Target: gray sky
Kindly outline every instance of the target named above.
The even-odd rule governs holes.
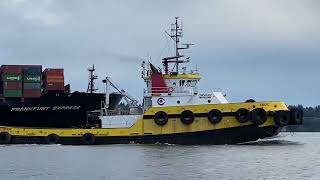
[[[230,101],[241,101],[251,98],[258,100],[282,100],[290,104],[317,105],[320,101],[320,70],[320,2],[315,0],[260,0],[231,0],[173,1],[167,0],[159,1],[137,0],[133,1],[77,0],[0,0],[0,64],[42,64],[46,67],[64,67],[66,79],[72,86],[73,90],[86,90],[88,76],[86,69],[92,62],[96,64],[100,78],[106,75],[110,76],[121,86],[141,101],[144,84],[141,78],[140,66],[142,60],[146,59],[147,54],[151,55],[153,62],[160,66],[160,59],[169,54],[168,46],[168,39],[164,32],[168,30],[176,15],[182,18],[184,31],[184,42],[197,44],[192,49],[186,52],[187,56],[191,56],[192,66],[196,65],[203,75],[200,85],[202,89],[222,88],[227,94]],[[99,80],[98,86],[102,91],[103,87]]]

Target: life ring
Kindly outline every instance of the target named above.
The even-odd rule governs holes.
[[[58,144],[60,139],[58,135],[55,134],[51,134],[47,136],[46,139],[46,143],[49,144]]]
[[[248,122],[248,121],[250,118],[250,112],[249,110],[244,108],[240,108],[239,111],[238,109],[235,116],[238,122],[240,123],[244,123]]]
[[[303,121],[303,110],[299,108],[294,108],[290,110],[290,120],[289,124],[291,125],[295,125],[297,124],[301,125]]]
[[[251,122],[257,125],[261,125],[265,123],[267,119],[267,113],[264,109],[260,108],[257,108],[253,110],[250,113],[251,119],[250,117]]]
[[[165,99],[163,98],[159,98],[157,101],[158,105],[162,105],[161,106],[165,104]]]
[[[163,112],[164,111],[160,111],[156,113],[154,117],[154,121],[157,125],[161,126],[165,125],[168,121],[168,117],[167,113]]]
[[[82,143],[86,145],[93,145],[95,143],[96,139],[96,138],[93,134],[89,133],[87,133],[83,135],[82,138]]]
[[[7,132],[1,132],[0,135],[0,144],[10,144],[11,142],[11,138],[12,138],[10,134]]]
[[[221,111],[216,109],[212,109],[208,114],[208,119],[212,124],[216,124],[218,123],[222,120],[223,116]]]
[[[180,118],[181,122],[187,125],[192,124],[195,118],[194,114],[193,112],[189,110],[186,110],[182,112]]]
[[[282,111],[277,111],[274,115],[274,120],[277,125],[281,127],[288,125],[290,121],[290,115],[288,111],[286,111],[280,110]]]
[[[172,93],[174,90],[174,88],[173,87],[169,87],[168,89],[168,93]]]

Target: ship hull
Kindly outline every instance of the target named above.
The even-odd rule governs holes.
[[[124,136],[112,137],[104,136],[96,137],[93,144],[97,145],[112,144],[130,144],[134,143],[141,144],[155,144],[159,143],[164,144],[196,145],[210,145],[233,144],[243,143],[247,142],[274,136],[278,134],[282,128],[274,126],[259,127],[257,126],[246,126],[244,127],[239,127],[217,130],[213,130],[200,132],[184,133],[177,134],[159,135],[132,136]],[[10,143],[15,144],[48,144],[48,139],[45,137],[40,137],[34,136],[30,137],[24,136],[12,136],[10,142]],[[57,143],[67,145],[80,145],[85,144],[82,137],[60,137]]]
[[[0,103],[0,126],[30,127],[62,128],[85,127],[88,123],[87,112],[95,110],[99,110],[101,107],[101,102],[105,100],[105,94],[76,93],[55,93],[53,94],[46,94],[39,98],[35,99],[24,99],[23,103],[20,99],[14,100],[10,99]],[[114,108],[120,101],[123,95],[116,94],[110,94],[110,103]]]

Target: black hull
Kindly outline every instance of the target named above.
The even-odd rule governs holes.
[[[84,127],[88,124],[87,113],[89,111],[99,110],[101,107],[101,102],[105,100],[105,94],[76,93],[55,93],[53,94],[44,94],[41,98],[35,99],[24,99],[24,102],[21,102],[21,99],[9,99],[4,102],[0,102],[0,126],[35,127],[64,128],[80,127]],[[122,95],[118,94],[110,94],[110,103],[112,108],[116,106],[122,99]]]
[[[211,144],[215,145],[226,144],[234,144],[247,142],[265,138],[273,136],[278,134],[281,128],[275,126],[271,126],[260,128],[256,126],[243,126],[245,127],[240,127],[209,131],[201,132],[188,133],[165,135],[146,136],[126,137],[96,137],[93,144],[97,145],[110,144],[128,144],[132,143],[145,144],[167,143],[169,144],[192,145],[196,145]],[[11,143],[16,144],[47,144],[48,142],[47,137],[11,137]],[[60,137],[57,143],[67,145],[79,145],[86,144],[81,137]]]

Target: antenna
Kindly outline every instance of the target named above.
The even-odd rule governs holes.
[[[91,94],[98,90],[99,89],[95,88],[95,84],[94,82],[98,77],[98,76],[94,74],[95,70],[95,67],[93,63],[93,66],[88,68],[87,70],[89,71],[89,81],[87,91],[87,93],[91,93]]]
[[[179,72],[179,64],[181,63],[185,63],[189,62],[188,58],[187,61],[183,60],[178,60],[182,57],[184,57],[184,55],[180,55],[179,49],[180,50],[188,49],[191,45],[195,45],[193,44],[181,44],[185,47],[179,47],[180,39],[183,35],[182,23],[181,26],[181,28],[178,22],[179,17],[175,17],[175,23],[173,24],[171,24],[171,31],[170,35],[169,33],[165,31],[166,34],[174,41],[175,45],[175,56],[171,57],[167,57],[163,58],[163,63],[165,74],[169,74],[169,63],[174,63],[171,73],[176,74],[180,73]]]

